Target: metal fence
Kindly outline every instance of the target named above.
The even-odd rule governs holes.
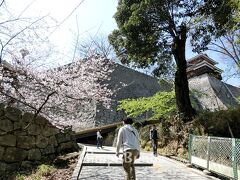
[[[240,179],[240,139],[230,138],[213,137],[199,136],[190,135],[189,142],[189,159],[190,163],[201,167],[208,170],[208,171],[216,173],[232,178],[236,180]]]

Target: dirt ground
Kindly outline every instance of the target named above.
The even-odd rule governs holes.
[[[69,155],[70,154],[63,156],[55,160],[54,165],[55,171],[50,175],[46,177],[46,180],[66,180],[71,179],[72,174],[77,163],[78,157],[79,154],[73,154]]]
[[[71,179],[72,174],[77,163],[80,152],[73,152],[75,153],[71,153],[61,156],[57,157],[52,163],[48,164],[42,164],[37,167],[32,169],[33,170],[28,170],[17,172],[15,176],[9,179],[14,180],[67,180]]]

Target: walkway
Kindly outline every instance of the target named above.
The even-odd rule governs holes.
[[[183,180],[216,180],[219,178],[212,177],[206,175],[200,171],[195,169],[186,167],[185,165],[177,161],[161,156],[155,157],[150,153],[142,152],[140,158],[135,162],[136,168],[136,175],[138,180],[176,180],[174,179]],[[82,166],[79,178],[81,180],[124,180],[124,173],[121,162],[121,155],[118,159],[115,155],[115,147],[105,147],[102,149],[97,149],[96,147],[87,145],[86,148],[86,153],[83,159]]]

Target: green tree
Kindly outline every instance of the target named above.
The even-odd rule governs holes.
[[[175,94],[173,90],[169,92],[159,92],[154,95],[150,97],[146,97],[135,99],[128,99],[120,101],[120,105],[118,106],[118,110],[124,110],[124,111],[127,115],[131,117],[135,117],[135,118],[144,114],[145,113],[149,113],[152,115],[147,119],[152,119],[154,120],[162,118],[166,118],[170,115],[172,115],[176,113],[176,111]]]
[[[192,42],[196,51],[203,50],[209,42],[209,33],[211,34],[216,33],[215,29],[220,29],[221,25],[228,21],[230,12],[227,3],[223,0],[213,0],[209,1],[201,0],[119,0],[117,11],[115,17],[119,29],[114,30],[109,36],[109,41],[113,46],[117,55],[122,62],[127,64],[132,62],[136,63],[139,67],[145,67],[153,65],[157,65],[158,70],[164,69],[171,61],[173,56],[176,63],[175,84],[176,102],[178,110],[183,116],[186,121],[192,118],[196,113],[190,102],[187,76],[186,72],[187,64],[185,54],[186,41],[189,36],[191,36],[193,40]],[[221,12],[221,9],[224,9],[224,15],[221,19],[216,12]],[[209,22],[205,19],[208,18],[212,20]]]
[[[231,0],[231,3],[232,7],[236,9],[236,13],[234,15],[234,19],[238,24],[240,21],[240,0]]]
[[[240,31],[239,27],[240,17],[240,0],[231,0],[229,3],[232,9],[232,14],[233,18],[226,24],[224,26],[225,33],[211,42],[209,48],[208,46],[208,50],[211,50],[217,52],[221,54],[228,59],[233,62],[236,67],[238,72],[240,69]]]

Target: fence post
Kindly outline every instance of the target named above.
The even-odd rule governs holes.
[[[212,137],[208,136],[208,140],[207,149],[207,169],[209,172],[209,168],[210,154],[210,148],[211,142],[211,138]]]
[[[236,143],[236,139],[234,138],[232,138],[232,159],[233,173],[234,180],[238,180],[238,176],[237,161],[237,156]]]
[[[191,134],[189,134],[189,138],[188,147],[188,153],[189,163],[191,164],[192,163],[191,159],[192,153],[192,143],[193,135]]]

